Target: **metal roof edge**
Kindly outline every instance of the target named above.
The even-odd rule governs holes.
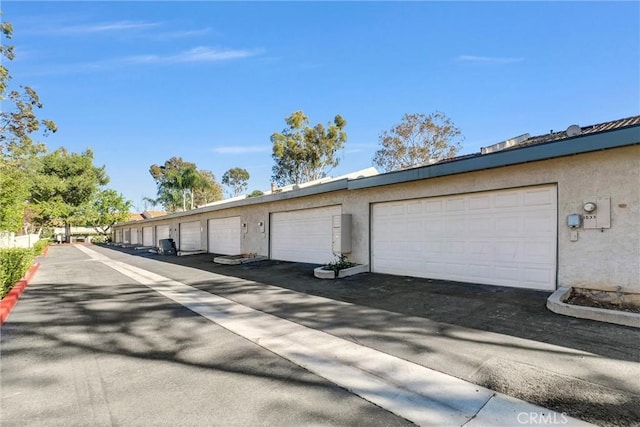
[[[346,178],[293,190],[244,199],[167,215],[159,217],[116,224],[114,227],[136,226],[204,213],[251,205],[287,200],[347,189],[352,190],[395,184],[513,165],[615,148],[640,144],[640,124],[614,130],[590,134],[482,155],[478,154],[474,156],[421,167],[367,177],[350,179]]]
[[[353,190],[400,183],[500,167],[602,150],[633,145],[640,143],[640,126],[634,126],[595,134],[591,134],[514,149],[476,156],[412,169],[392,172],[375,176],[349,180],[348,189]]]
[[[249,205],[266,203],[292,199],[348,189],[348,177],[343,179],[332,181],[298,189],[238,200],[232,202],[198,208],[191,210],[169,214],[159,217],[116,224],[117,227],[126,226],[133,226],[145,224],[187,216],[245,206]]]

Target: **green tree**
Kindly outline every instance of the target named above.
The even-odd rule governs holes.
[[[36,115],[36,111],[44,107],[36,92],[28,86],[24,87],[11,88],[10,82],[12,77],[5,64],[15,58],[13,45],[7,44],[7,40],[11,39],[13,31],[11,23],[7,22],[0,22],[0,89],[0,101],[2,105],[0,112],[0,231],[16,231],[22,226],[29,196],[29,186],[38,167],[37,155],[44,152],[46,148],[43,144],[34,142],[31,135],[42,133],[45,137],[49,132],[55,132],[57,128],[54,122],[46,119],[40,121]]]
[[[244,192],[245,192],[248,186],[248,183],[250,176],[249,172],[245,169],[239,167],[235,167],[225,172],[222,177],[222,183],[230,188],[230,192],[232,196],[238,196]]]
[[[187,162],[180,157],[173,157],[160,166],[155,164],[150,167],[150,173],[156,182],[157,188],[157,198],[155,202],[162,205],[168,212],[174,212],[181,208],[183,212],[187,210],[187,199],[191,209],[205,200],[215,201],[221,198],[221,189],[214,176],[210,171],[198,170],[195,163]]]
[[[337,166],[339,162],[337,154],[343,147],[348,135],[344,130],[347,122],[339,115],[335,116],[333,123],[328,123],[327,127],[319,123],[313,127],[309,127],[309,118],[301,111],[296,111],[285,120],[288,127],[280,133],[275,133],[271,136],[272,148],[272,157],[275,162],[272,171],[272,178],[277,185],[295,184],[314,180],[325,177],[330,169]]]
[[[260,190],[255,190],[253,191],[246,196],[249,198],[250,198],[262,196],[265,195],[263,194],[265,193]]]
[[[223,199],[223,191],[221,185],[216,180],[215,176],[211,171],[205,170],[199,170],[200,178],[199,184],[194,189],[195,202],[198,206],[202,205]]]
[[[423,164],[433,161],[454,157],[461,148],[461,132],[447,116],[437,111],[428,115],[422,114],[405,114],[401,123],[394,126],[388,131],[384,131],[380,136],[380,149],[376,151],[372,163],[386,171],[391,171]]]
[[[183,211],[186,210],[187,189],[184,185],[182,180],[183,170],[196,167],[194,163],[186,162],[180,157],[173,156],[162,165],[153,164],[150,168],[150,173],[156,182],[157,188],[157,202],[164,206],[165,210],[172,212],[177,211],[181,205]]]
[[[106,236],[111,232],[112,226],[117,223],[127,221],[129,217],[129,212],[132,206],[131,201],[125,199],[123,195],[112,189],[104,189],[97,192],[85,215],[87,223],[101,234]]]
[[[41,171],[35,178],[31,188],[30,205],[39,224],[44,225],[64,225],[67,231],[66,235],[69,236],[69,230],[72,224],[80,226],[84,226],[88,224],[91,205],[101,186],[106,185],[109,181],[104,166],[98,167],[94,166],[93,152],[89,149],[81,153],[70,153],[63,147],[41,157]]]
[[[19,168],[3,162],[0,167],[0,232],[7,231],[16,232],[22,227],[24,214],[29,196],[29,184],[26,179],[27,173]]]

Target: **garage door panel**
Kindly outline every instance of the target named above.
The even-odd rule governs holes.
[[[490,208],[491,208],[491,198],[487,196],[476,196],[470,198],[469,203],[469,210],[475,210],[483,212]]]
[[[538,190],[529,190],[524,192],[524,206],[538,206],[542,205],[547,206],[554,204],[555,199],[550,192],[543,189]]]
[[[270,230],[271,258],[281,260],[322,264],[331,261],[335,258],[332,251],[332,216],[341,214],[340,206],[325,207],[284,212],[271,213]],[[393,206],[388,209],[393,211]]]
[[[518,194],[511,192],[505,192],[501,194],[497,194],[494,198],[494,206],[500,208],[506,208],[515,207],[519,206],[520,202],[520,198]]]
[[[555,186],[540,187],[498,191],[375,204],[372,210],[372,269],[376,272],[509,286],[555,290],[557,231],[557,191]],[[415,252],[422,255],[423,262],[416,262]],[[403,268],[399,259],[405,259]]]
[[[155,237],[156,246],[160,247],[159,242],[161,240],[170,238],[170,230],[169,225],[159,225],[157,226],[156,227],[156,239]]]
[[[147,227],[143,227],[143,245],[146,246],[153,246],[153,227],[149,226]]]
[[[194,221],[190,222],[180,223],[179,228],[180,233],[179,238],[179,247],[181,251],[197,251],[202,250],[201,234],[201,230],[200,221]]]
[[[451,212],[464,211],[465,207],[464,199],[461,198],[455,199],[456,198],[446,199],[446,211]]]
[[[131,231],[131,244],[137,244],[139,243],[138,238],[138,229],[136,228],[132,228]]]
[[[241,224],[241,220],[240,216],[211,219],[208,222],[208,251],[211,253],[226,255],[236,255],[241,254],[241,241],[242,235]]]

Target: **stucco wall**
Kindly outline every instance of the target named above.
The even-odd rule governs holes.
[[[620,287],[640,291],[640,145],[626,147],[462,174],[358,190],[343,190],[311,196],[219,210],[182,218],[154,220],[153,224],[171,223],[174,230],[179,222],[201,219],[203,230],[203,249],[207,243],[206,229],[207,219],[241,215],[241,223],[247,223],[247,232],[242,235],[242,251],[269,255],[269,215],[274,212],[334,205],[341,205],[343,213],[352,213],[352,261],[369,264],[369,217],[371,204],[378,202],[494,190],[545,184],[556,184],[558,191],[558,285],[585,286],[604,288]],[[583,200],[591,196],[611,197],[611,228],[602,230],[579,228],[577,242],[570,241],[570,230],[566,224],[566,216],[572,213],[584,214],[582,207]],[[260,232],[258,223],[264,221],[265,233]]]
[[[629,147],[464,174],[354,191],[345,200],[342,212],[354,214],[354,225],[368,223],[369,204],[383,201],[435,196],[546,184],[558,184],[558,286],[571,285],[604,288],[620,286],[640,291],[640,146]],[[572,213],[585,213],[582,209],[583,200],[592,196],[611,196],[611,228],[602,230],[579,228],[578,241],[570,242],[570,230],[566,224],[566,216]],[[359,262],[368,262],[368,235],[360,234],[359,238],[354,237],[353,258]]]

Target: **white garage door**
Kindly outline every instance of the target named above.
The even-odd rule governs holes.
[[[153,246],[153,227],[149,226],[147,227],[143,227],[143,245],[146,246]]]
[[[162,239],[166,239],[170,238],[170,230],[169,225],[160,225],[156,226],[156,246],[159,246],[159,241]]]
[[[131,242],[131,231],[130,229],[126,229],[124,230],[123,243],[128,244]]]
[[[556,273],[557,213],[557,191],[555,186],[545,186],[374,204],[372,212],[372,271],[382,273],[506,286],[554,290]]]
[[[139,243],[138,238],[138,229],[136,228],[132,228],[131,231],[131,244],[137,244]]]
[[[335,260],[335,256],[332,251],[332,216],[341,214],[341,206],[326,207],[293,211],[272,213],[270,223],[271,259],[322,264]]]
[[[201,250],[201,240],[200,221],[194,221],[192,222],[180,223],[179,228],[180,232],[179,241],[179,249],[182,251],[196,251]]]
[[[208,220],[208,252],[217,254],[230,255],[237,255],[241,253],[241,220],[239,216],[226,218],[212,219]]]

